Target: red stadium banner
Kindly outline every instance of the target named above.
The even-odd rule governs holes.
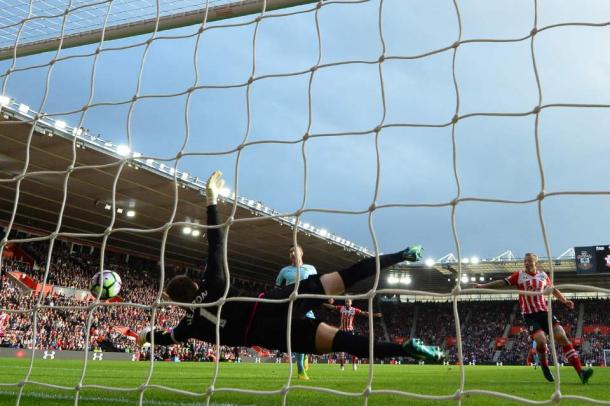
[[[602,325],[593,324],[589,325],[584,325],[583,328],[583,333],[588,334],[593,334],[610,335],[610,326],[606,325]]]
[[[521,333],[524,330],[522,326],[512,326],[510,331],[510,335],[517,335]]]

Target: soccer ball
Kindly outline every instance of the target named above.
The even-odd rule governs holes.
[[[122,282],[120,276],[116,272],[108,270],[103,270],[103,280],[100,286],[100,272],[96,273],[92,278],[91,283],[90,290],[93,296],[97,298],[101,289],[101,294],[100,299],[103,300],[109,299],[117,296],[120,291]]]

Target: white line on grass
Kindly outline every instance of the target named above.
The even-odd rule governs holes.
[[[41,392],[28,391],[23,393],[22,397],[26,397],[40,399],[63,400],[73,400],[75,396],[55,394],[52,394]],[[206,402],[177,402],[154,400],[144,400],[143,404],[147,405],[162,406],[197,406],[204,405]],[[78,398],[82,401],[88,401],[111,402],[119,404],[133,404],[135,400],[131,399],[107,397],[81,396]],[[210,403],[211,406],[238,406],[238,405],[230,403]],[[0,391],[0,396],[15,396],[16,392],[4,391]]]

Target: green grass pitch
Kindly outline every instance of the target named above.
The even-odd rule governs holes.
[[[361,392],[367,387],[368,365],[362,365],[355,373],[348,364],[342,373],[337,365],[312,365],[309,372],[312,380],[305,382],[296,380],[296,369],[291,384],[299,386],[290,390],[287,399],[289,405],[350,405],[363,404],[361,398],[320,393],[308,389],[315,386],[347,392]],[[460,370],[456,366],[375,365],[372,389],[390,389],[429,395],[453,395],[459,386]],[[555,388],[553,384],[544,381],[541,372],[529,367],[466,366],[465,370],[466,390],[476,389],[498,391],[535,400],[549,400]],[[215,389],[230,387],[263,391],[280,390],[287,382],[288,364],[241,364],[221,363]],[[214,372],[214,363],[178,363],[156,362],[151,383],[202,393],[209,385]],[[120,387],[136,387],[145,381],[150,366],[149,362],[90,361],[84,383]],[[561,395],[580,395],[610,402],[610,368],[597,368],[589,384],[582,385],[571,367],[561,367]],[[40,360],[35,362],[30,380],[59,385],[76,386],[81,373],[82,361]],[[34,384],[27,384],[20,405],[74,405],[74,392],[58,390]],[[211,398],[210,405],[281,405],[282,395],[255,395],[230,392],[218,392]],[[82,390],[80,405],[112,405],[137,404],[138,392],[109,392],[96,389]],[[176,394],[157,389],[149,389],[145,392],[144,405],[205,405],[205,398]],[[0,359],[0,384],[15,383],[23,379],[28,369],[29,360]],[[396,395],[374,395],[369,398],[369,405],[456,405],[455,401],[434,402],[427,400],[417,400]],[[488,396],[472,394],[464,398],[463,405],[508,405],[517,403]],[[17,389],[13,386],[0,386],[0,405],[15,405]],[[562,405],[580,405],[581,401],[561,401]]]

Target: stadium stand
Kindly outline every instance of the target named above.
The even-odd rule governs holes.
[[[482,364],[501,362],[505,364],[526,364],[529,342],[514,300],[485,300],[481,301],[461,301],[458,305],[461,325],[464,362]],[[92,297],[83,298],[62,294],[62,290],[49,292],[44,298],[44,304],[52,307],[39,312],[37,319],[37,333],[34,341],[31,316],[27,313],[13,313],[8,315],[8,321],[0,331],[0,346],[6,347],[63,350],[83,350],[87,312],[83,310],[63,310],[60,306],[74,306],[86,304]],[[400,342],[411,337],[418,337],[429,343],[446,348],[450,362],[457,362],[457,350],[452,302],[401,302],[394,300],[375,300],[374,311],[383,313],[383,317],[374,319],[376,333],[384,339]],[[35,305],[38,295],[23,281],[30,280],[36,285],[43,279],[48,250],[48,242],[35,242],[13,247],[11,257],[3,258],[0,297],[0,307],[7,309],[30,309]],[[610,348],[610,315],[607,311],[609,303],[607,299],[576,299],[576,310],[570,311],[555,303],[553,310],[582,352],[584,361],[597,365],[603,364],[602,350]],[[87,290],[92,276],[98,271],[99,254],[96,250],[57,240],[54,248],[47,284],[77,290]],[[137,352],[134,342],[123,334],[126,328],[141,329],[149,322],[150,313],[136,307],[99,307],[93,314],[90,346],[95,350],[106,350],[102,338],[108,339],[118,351]],[[152,304],[157,296],[159,268],[154,261],[108,252],[105,256],[105,268],[114,270],[120,274],[123,280],[122,300],[126,302]],[[155,357],[160,360],[209,361],[214,359],[213,345],[207,343],[191,341],[182,346],[156,347]],[[220,351],[221,360],[234,362],[236,358],[275,358],[275,354],[264,349],[234,349],[223,346]],[[158,327],[170,327],[178,323],[185,311],[176,307],[162,308],[157,318]],[[245,292],[255,293],[271,287],[259,282],[234,277],[230,280],[233,286]],[[338,314],[321,308],[315,315],[322,320],[334,325],[338,324]],[[356,319],[355,328],[361,334],[368,334],[368,318]],[[167,267],[166,272],[168,278],[186,269],[178,267]],[[367,301],[355,301],[354,306],[367,310]],[[140,355],[143,360],[151,356],[145,349]],[[321,361],[327,361],[333,357],[323,357]]]

